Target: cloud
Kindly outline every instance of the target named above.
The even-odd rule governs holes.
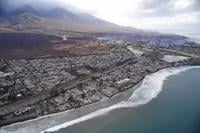
[[[186,26],[193,28],[193,30],[197,30],[199,28],[194,28],[193,24],[197,26],[200,21],[200,0],[4,0],[0,0],[0,5],[4,7],[9,7],[10,4],[11,9],[15,9],[12,7],[17,7],[21,6],[25,4],[29,4],[36,8],[52,8],[56,6],[59,6],[64,8],[73,10],[74,9],[84,11],[93,15],[112,22],[122,25],[131,26],[139,28],[144,28],[153,29],[166,27],[167,28],[174,28],[180,27],[185,28]]]
[[[200,0],[194,0],[193,4],[191,6],[192,9],[198,11],[200,11]]]
[[[1,9],[2,8],[8,10],[13,10],[19,7],[26,5],[30,5],[35,8],[38,9],[50,9],[56,7],[60,7],[65,8],[71,10],[75,9],[75,7],[74,7],[68,3],[65,2],[65,0],[0,0]]]
[[[149,1],[143,1],[141,5],[142,10],[141,10],[137,13],[141,16],[146,17],[150,16],[153,17],[161,17],[170,16],[174,16],[178,14],[188,13],[191,12],[191,13],[199,10],[200,8],[199,0],[153,0]],[[133,14],[134,16],[134,11]]]
[[[170,0],[152,0],[148,1],[143,1],[141,7],[142,5],[143,9],[149,9],[162,8],[168,6],[170,2]]]

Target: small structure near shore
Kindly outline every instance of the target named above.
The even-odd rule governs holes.
[[[125,79],[115,82],[114,85],[116,88],[120,88],[130,84],[132,83],[130,79],[129,78],[125,78]]]
[[[64,41],[67,40],[67,39],[66,35],[63,35],[63,39]]]
[[[15,115],[17,116],[25,113],[31,111],[31,107],[27,107],[20,109],[14,112]]]

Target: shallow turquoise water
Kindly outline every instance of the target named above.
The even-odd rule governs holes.
[[[163,87],[163,91],[159,94],[157,98],[153,99],[150,103],[139,107],[133,108],[120,109],[114,110],[105,115],[97,117],[92,119],[66,128],[59,131],[59,133],[199,133],[200,131],[200,69],[192,69],[178,75],[171,76],[168,80],[166,80]]]

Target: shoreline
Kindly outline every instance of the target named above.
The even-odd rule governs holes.
[[[47,127],[48,126],[50,129],[50,127],[55,126],[62,123],[62,122],[66,122],[66,118],[65,121],[63,117],[63,116],[72,114],[73,113],[77,111],[89,108],[93,108],[93,109],[89,111],[84,111],[86,112],[82,114],[84,115],[88,115],[86,114],[91,113],[96,110],[103,108],[103,107],[98,107],[95,109],[92,107],[90,106],[99,106],[97,105],[105,106],[109,106],[107,107],[112,106],[108,104],[110,104],[110,101],[112,105],[113,103],[112,99],[114,99],[114,104],[118,103],[119,102],[125,98],[123,97],[118,98],[119,96],[124,94],[126,93],[130,93],[130,96],[134,90],[135,91],[140,85],[141,85],[144,78],[143,78],[134,85],[126,90],[122,91],[111,97],[103,99],[97,102],[92,103],[81,107],[68,110],[60,112],[44,115],[37,118],[32,119],[20,122],[17,122],[6,126],[0,127],[0,132],[2,131],[4,133],[2,130],[9,128],[7,129],[9,130],[4,132],[7,133],[14,133],[11,131],[9,132],[10,128],[14,128],[14,132],[16,127],[16,129],[18,129],[22,128],[26,128],[26,124],[28,127],[29,123],[35,123],[39,125],[38,122],[38,121],[43,121],[42,122],[40,122],[39,123],[43,124],[44,121]],[[49,121],[48,119],[54,121],[55,118],[57,122],[58,122],[57,124],[53,124],[52,126],[49,126],[50,125],[45,122]],[[68,121],[70,121],[79,117],[81,117],[81,115],[79,116],[73,116],[67,120]],[[23,132],[18,132],[21,133],[26,133],[25,131]],[[32,133],[36,133],[34,132],[29,132]],[[36,128],[31,128],[34,129]]]
[[[71,110],[67,110],[65,111],[52,114],[44,116],[42,116],[38,118],[16,123],[0,128],[0,132],[1,131],[4,133],[3,130],[8,133],[11,132],[15,130],[20,130],[20,133],[24,131],[25,132],[24,130],[31,130],[31,131],[37,128],[40,132],[52,127],[54,127],[63,123],[69,122],[84,116],[93,112],[99,110],[103,108],[107,108],[114,105],[115,104],[117,104],[125,99],[130,98],[130,95],[132,95],[133,91],[138,90],[139,86],[140,88],[142,84],[146,78],[153,74],[158,73],[161,71],[169,70],[174,69],[178,69],[185,68],[190,69],[198,67],[199,69],[199,66],[179,66],[181,67],[177,67],[165,68],[158,71],[157,72],[146,75],[144,78],[132,87],[127,90],[120,92],[112,97],[111,98],[103,99],[101,101],[77,108]],[[42,124],[42,123],[46,123],[42,125],[44,126],[39,128],[38,129],[38,125]],[[31,122],[32,127],[28,126]],[[72,114],[75,113],[77,112],[80,114]],[[124,95],[125,97],[122,96]],[[128,97],[126,96],[129,95]]]
[[[137,107],[148,103],[152,100],[157,97],[157,96],[162,90],[163,85],[166,79],[171,76],[180,74],[181,73],[191,69],[200,68],[200,66],[182,66],[178,67],[174,67],[162,69],[154,73],[152,73],[146,76],[145,77],[142,82],[142,83],[127,100],[121,102],[113,105],[107,108],[103,108],[85,116],[81,117],[71,121],[63,123],[63,124],[47,129],[41,132],[42,133],[48,133],[55,132],[74,125],[91,119],[104,115],[105,115],[114,110],[115,110],[123,108],[128,108]],[[156,77],[156,81],[155,79]]]
[[[6,126],[0,127],[0,129],[4,127],[15,126],[13,125],[22,124],[27,122],[31,122],[37,120],[45,119],[50,117],[54,117],[64,114],[75,111],[75,110],[83,108],[88,108],[86,107],[91,106],[97,104],[101,102],[104,102],[114,97],[116,97],[122,93],[127,92],[125,91],[130,91],[131,88],[133,91],[137,89],[142,83],[143,79],[128,89],[120,92],[115,95],[114,95],[111,97],[103,99],[100,101],[94,102],[90,104],[85,105],[77,108],[75,108],[68,110],[63,111],[55,113],[44,115],[37,118],[31,119],[25,121],[19,122],[14,123]],[[133,88],[135,89],[132,89]]]

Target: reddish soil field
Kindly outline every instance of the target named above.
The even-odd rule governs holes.
[[[27,33],[0,33],[0,59],[16,59],[43,58],[53,57],[74,56],[81,56],[95,54],[100,54],[109,52],[111,48],[105,45],[100,44],[97,42],[89,38],[83,38],[68,38],[70,39],[64,41],[60,38],[56,36],[39,34]]]

